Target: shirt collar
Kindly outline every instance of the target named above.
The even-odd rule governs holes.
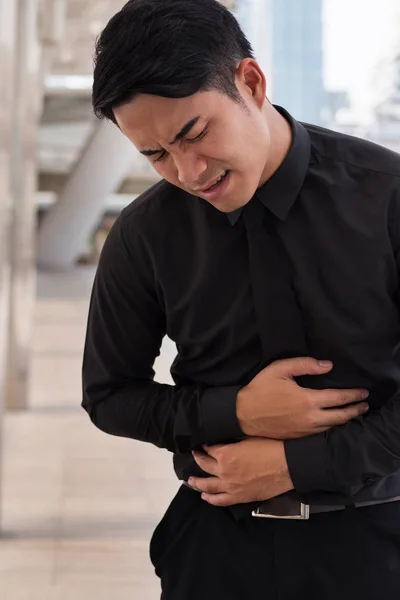
[[[267,182],[262,187],[257,190],[256,195],[261,202],[277,217],[283,221],[286,219],[299,193],[304,181],[310,161],[311,147],[310,139],[307,130],[284,109],[282,107],[274,105],[276,109],[289,123],[292,129],[293,137],[291,146],[287,155],[279,168]],[[240,217],[243,207],[226,214],[231,225],[235,225]]]

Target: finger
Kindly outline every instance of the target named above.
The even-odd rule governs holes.
[[[218,463],[215,459],[208,455],[198,451],[193,451],[192,454],[195,461],[202,470],[212,475],[218,475]]]
[[[190,477],[188,482],[191,487],[198,491],[204,492],[210,494],[218,494],[224,492],[222,481],[216,477],[205,478],[195,477]]]
[[[228,494],[224,493],[216,494],[211,494],[203,493],[201,496],[202,499],[208,503],[214,506],[221,507],[226,507],[231,506],[238,503],[233,497]]]
[[[368,390],[364,389],[346,389],[342,390],[334,389],[324,389],[326,390],[316,391],[315,395],[317,399],[317,403],[319,407],[324,408],[337,407],[356,402],[361,402],[367,398],[369,394]]]
[[[321,419],[321,426],[326,427],[340,426],[345,424],[352,419],[357,418],[365,414],[369,409],[368,405],[363,404],[360,404],[346,408],[337,410],[333,409],[324,411],[323,419]]]
[[[333,366],[332,361],[319,361],[310,357],[296,357],[298,358],[287,359],[276,361],[270,364],[267,369],[270,374],[281,378],[289,378],[308,374],[311,375],[318,375],[325,374],[331,370]]]
[[[215,459],[217,458],[217,454],[219,450],[226,446],[226,444],[220,444],[211,446],[203,445],[202,447],[206,453],[210,456],[214,457]]]

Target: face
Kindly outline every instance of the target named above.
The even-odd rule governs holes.
[[[130,103],[115,109],[114,114],[121,130],[148,159],[159,174],[170,183],[205,200],[222,212],[230,212],[246,204],[254,194],[257,188],[264,182],[270,148],[270,133],[264,112],[265,96],[265,79],[256,62],[247,58],[239,65],[236,82],[244,104],[237,102],[217,91],[200,92],[190,97],[179,99],[172,99],[149,95],[139,95]]]

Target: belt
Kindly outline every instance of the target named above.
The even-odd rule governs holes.
[[[344,510],[350,508],[358,508],[400,501],[400,496],[383,500],[357,503],[346,505],[309,505],[301,502],[290,497],[281,496],[263,502],[251,513],[253,517],[276,519],[306,520],[310,518],[310,515],[315,514]]]

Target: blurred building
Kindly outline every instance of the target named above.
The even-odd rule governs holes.
[[[325,93],[325,103],[323,111],[323,121],[327,124],[336,123],[338,116],[339,112],[345,110],[350,110],[351,106],[350,100],[348,92],[344,91],[328,91],[328,89]]]
[[[271,22],[270,33],[271,37],[270,42],[272,90],[272,102],[285,106],[297,119],[307,122],[318,124],[323,124],[323,112],[325,101],[323,78],[322,6],[322,0],[269,0],[269,10]]]
[[[366,137],[371,140],[387,147],[397,152],[400,152],[400,52],[393,58],[392,69],[392,83],[391,88],[387,96],[375,109],[375,118],[373,122],[366,133]]]
[[[385,123],[400,123],[400,53],[398,53],[393,60],[392,69],[393,73],[391,89],[387,97],[377,107],[375,113],[377,121],[382,124]]]
[[[230,7],[235,14],[243,30],[250,41],[253,47],[255,54],[257,60],[269,79],[271,67],[270,61],[271,57],[270,53],[271,25],[269,0],[232,0]]]
[[[332,128],[344,133],[357,136],[368,140],[400,153],[400,52],[393,59],[391,65],[391,84],[388,88],[386,96],[376,107],[373,113],[371,121],[366,124],[359,123],[350,108],[346,118],[334,120],[331,123]]]

